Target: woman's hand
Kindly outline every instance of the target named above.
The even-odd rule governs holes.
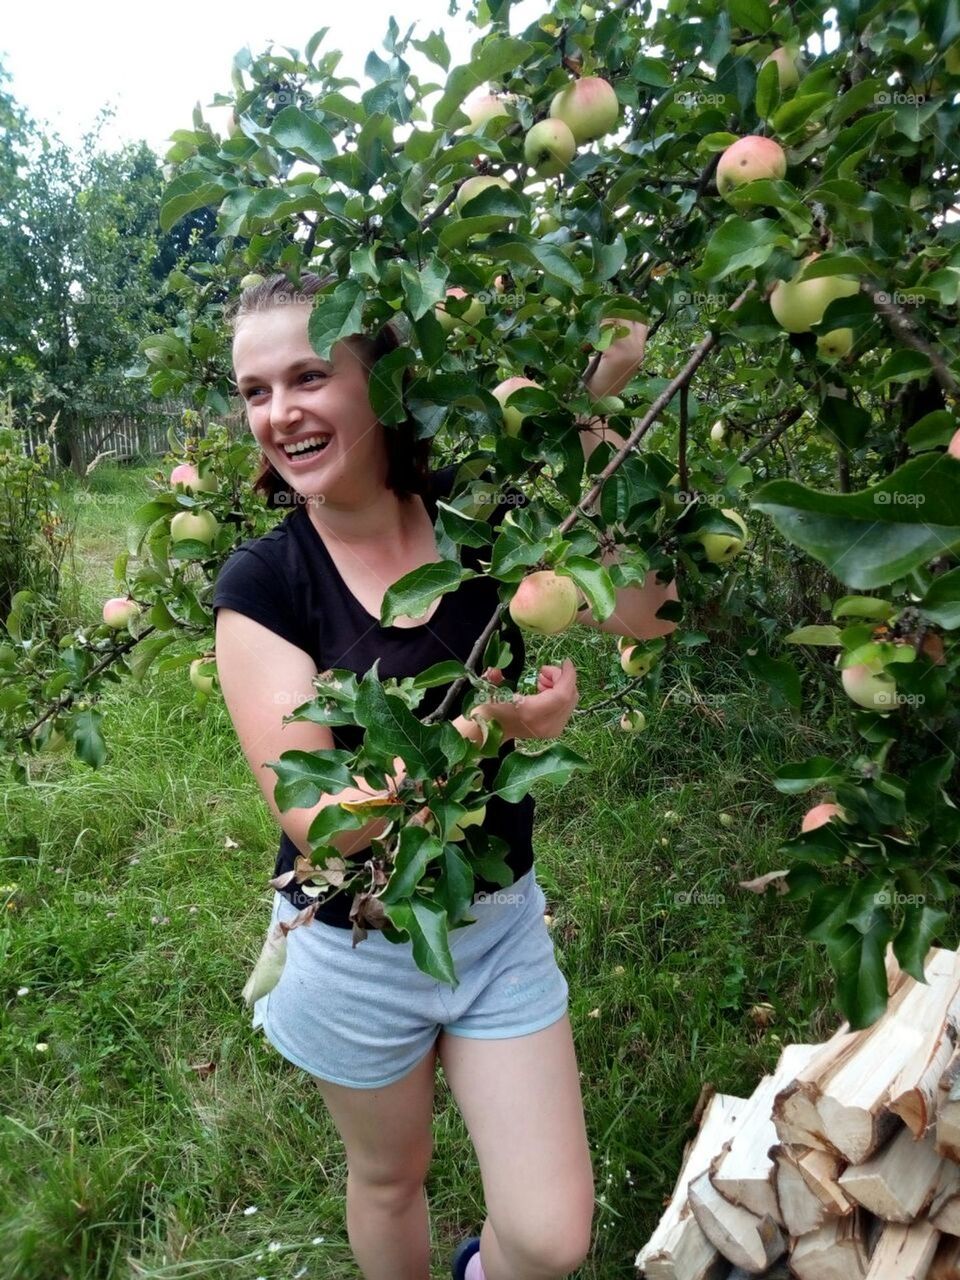
[[[628,331],[626,335],[615,340],[602,355],[597,368],[587,384],[588,391],[595,398],[618,394],[630,381],[640,366],[644,357],[646,340],[649,332],[648,326],[638,321],[626,319],[614,319],[617,328],[627,327]]]
[[[484,704],[484,715],[500,723],[506,735],[521,738],[549,739],[559,736],[566,726],[579,699],[575,665],[567,658],[561,666],[543,665],[538,676],[538,693],[530,695],[517,695],[513,701]]]

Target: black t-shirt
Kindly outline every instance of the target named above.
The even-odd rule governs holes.
[[[342,667],[363,676],[379,657],[379,674],[383,679],[412,676],[443,660],[466,660],[498,603],[498,582],[488,577],[471,578],[443,596],[428,623],[411,627],[382,626],[348,590],[303,504],[299,504],[268,533],[235,549],[220,569],[214,589],[213,610],[226,607],[248,616],[310,655],[319,671]],[[510,849],[505,859],[516,881],[532,867],[533,797],[511,804],[494,795],[488,802],[483,831],[503,839]],[[337,927],[352,928],[348,916],[354,893],[350,889],[320,900],[315,919]],[[422,498],[432,520],[436,520],[436,498],[448,497],[457,469],[456,464],[431,473],[431,490]],[[523,669],[525,654],[521,632],[509,620],[505,632],[513,657],[503,676],[513,685]],[[359,747],[364,730],[351,725],[331,727],[335,747],[353,751]],[[299,850],[282,832],[274,873],[276,877],[293,869]],[[439,705],[451,686],[443,685],[427,690],[415,714],[422,719]],[[478,559],[489,556],[489,549],[462,547],[462,565],[479,570]],[[281,893],[295,906],[302,909],[310,900],[293,881]],[[479,763],[489,790],[501,762],[496,757]],[[491,892],[501,887],[476,876],[475,893]],[[502,501],[488,522],[494,528],[512,504]],[[450,719],[463,712],[464,703],[451,709]],[[509,742],[500,751],[501,758],[513,748]]]

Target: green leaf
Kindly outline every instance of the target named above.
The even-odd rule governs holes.
[[[786,764],[780,767],[774,775],[774,784],[777,790],[784,794],[801,794],[819,786],[834,785],[844,778],[843,768],[826,757],[817,756],[804,761]]]
[[[379,657],[360,682],[355,707],[356,723],[371,731],[368,743],[375,751],[381,743],[390,744],[402,743],[402,754],[411,775],[436,777],[447,772],[449,765],[447,756],[443,748],[443,725],[424,725],[411,711],[401,697],[387,692],[381,684],[378,671]],[[466,750],[467,742],[458,734],[459,744]]]
[[[265,762],[278,776],[273,797],[281,813],[293,808],[312,808],[320,802],[321,796],[355,786],[353,776],[344,766],[354,754],[347,750],[332,749],[315,752],[294,750],[283,753],[278,761]]]
[[[588,770],[592,768],[587,760],[562,744],[556,743],[537,753],[528,754],[515,750],[508,755],[501,765],[492,789],[495,794],[499,795],[508,803],[515,804],[528,795],[532,786],[541,781],[549,782],[556,786],[564,786],[574,771],[579,769]]]
[[[704,251],[702,265],[691,274],[705,281],[718,281],[744,268],[756,268],[764,265],[777,246],[790,243],[779,224],[771,219],[760,218],[751,220],[731,215],[713,234]]]
[[[448,77],[443,95],[433,110],[433,125],[448,126],[461,105],[474,89],[489,81],[500,81],[508,72],[513,73],[532,56],[537,47],[526,41],[509,37],[499,37],[495,40],[478,45],[479,53],[469,64],[456,67]]]
[[[797,629],[785,637],[785,642],[790,643],[821,646],[835,646],[840,644],[840,630],[836,627],[825,625],[811,625]]]
[[[413,687],[419,689],[445,685],[459,678],[464,672],[464,664],[452,659],[434,664],[418,675],[412,678]]]
[[[102,715],[93,708],[76,713],[71,719],[71,730],[70,735],[75,745],[77,756],[86,764],[95,769],[101,766],[107,758],[106,746],[101,731]]]
[[[416,357],[409,347],[401,346],[388,353],[377,361],[370,375],[368,386],[370,403],[379,421],[386,427],[405,422],[407,413],[404,397],[404,373],[416,364]]]
[[[870,489],[850,494],[832,494],[815,491],[791,480],[772,481],[759,488],[750,505],[770,515],[781,534],[827,566],[843,582],[859,590],[887,586],[935,556],[960,545],[960,507],[955,500],[960,477],[960,462],[943,454],[934,459],[923,457],[912,459]]]
[[[851,596],[845,596],[834,603],[832,615],[836,619],[850,617],[888,621],[895,611],[895,607],[887,601],[877,597]]]
[[[400,271],[405,300],[412,320],[417,321],[437,303],[445,298],[448,272],[446,265],[436,258],[431,256],[420,268],[415,270],[409,262],[401,261]]]
[[[177,176],[163,191],[159,216],[160,228],[167,233],[182,218],[197,209],[219,203],[230,189],[206,171],[191,171]]]
[[[780,101],[779,70],[775,63],[770,62],[760,68],[757,77],[755,97],[755,107],[757,115],[761,120],[766,120]]]
[[[418,894],[407,903],[395,903],[385,907],[387,916],[395,927],[406,931],[410,936],[414,960],[420,971],[455,988],[459,985],[449,948],[446,910],[439,904]]]
[[[389,626],[397,616],[405,615],[415,619],[425,614],[435,599],[439,596],[456,590],[462,582],[477,575],[456,561],[442,560],[420,566],[390,586],[384,596],[381,608],[381,626]]]
[[[423,40],[411,39],[410,44],[436,65],[440,66],[445,72],[449,69],[450,53],[441,31],[440,33],[432,32]]]
[[[442,869],[435,886],[433,897],[434,901],[445,909],[451,922],[456,923],[467,913],[474,893],[475,879],[473,871],[461,852],[450,842],[443,847]]]
[[[613,614],[616,604],[616,589],[606,568],[598,562],[582,555],[570,555],[565,558],[562,566],[564,573],[569,573],[587,598],[594,616],[598,621],[603,622]]]
[[[844,925],[826,938],[827,952],[838,979],[838,1001],[853,1030],[869,1026],[884,1013],[887,1001],[887,983],[884,959],[886,946],[892,935],[892,928],[888,921],[881,919],[865,934],[849,925]]]
[[[342,281],[332,293],[317,295],[308,323],[308,335],[312,348],[321,358],[328,359],[334,346],[339,340],[362,332],[362,308],[364,293],[360,284],[354,281]]]
[[[270,136],[278,147],[306,162],[322,168],[323,162],[337,155],[337,147],[327,129],[303,110],[293,105],[285,107],[277,116],[270,127]]]
[[[905,905],[901,925],[893,941],[893,953],[902,970],[921,983],[925,981],[924,962],[934,938],[940,934],[949,921],[949,914],[944,910],[921,904],[910,904]]]
[[[916,764],[912,767],[905,794],[905,805],[910,814],[924,820],[929,817],[944,800],[943,789],[953,773],[956,758],[949,750],[946,754]]]
[[[926,415],[907,429],[904,437],[912,452],[918,453],[930,449],[948,445],[957,427],[957,423],[950,411],[938,410]]]
[[[401,830],[399,838],[399,849],[388,884],[380,896],[384,906],[410,898],[417,888],[430,862],[441,855],[444,847],[439,839],[422,826],[407,825]]]
[[[795,708],[799,708],[802,700],[799,674],[791,662],[784,660],[777,660],[767,655],[759,653],[755,655],[745,655],[742,660],[745,667],[750,673],[765,683],[783,698],[787,703]]]
[[[960,568],[956,568],[936,577],[918,606],[931,621],[947,630],[952,630],[960,627]]]

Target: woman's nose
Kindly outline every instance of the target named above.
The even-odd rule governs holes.
[[[302,419],[302,412],[296,402],[296,393],[282,388],[276,388],[271,396],[270,411],[271,426],[282,429],[294,426]]]

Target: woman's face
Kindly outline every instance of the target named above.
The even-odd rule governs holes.
[[[325,503],[350,505],[369,498],[372,491],[385,488],[388,465],[384,430],[369,403],[367,370],[354,344],[343,341],[336,344],[328,360],[316,356],[306,334],[311,305],[298,303],[278,306],[243,317],[237,325],[233,345],[233,362],[236,381],[244,399],[251,430],[268,460],[291,488],[305,497],[322,496]],[[329,437],[322,450],[291,456],[284,446],[319,436]]]

